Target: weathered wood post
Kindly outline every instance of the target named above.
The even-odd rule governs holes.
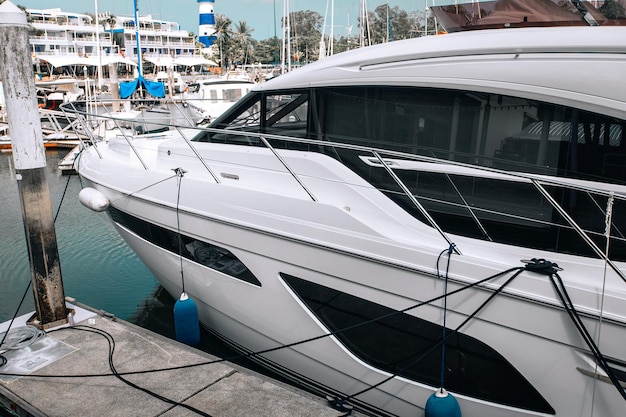
[[[56,326],[67,322],[67,313],[52,209],[49,190],[45,172],[46,160],[36,95],[36,91],[29,44],[27,19],[25,13],[8,0],[0,5],[0,72],[3,82],[12,148],[30,262],[31,276],[35,301],[36,317],[31,318],[30,323],[44,329]]]

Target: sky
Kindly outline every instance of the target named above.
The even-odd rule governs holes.
[[[281,38],[280,20],[283,14],[284,0],[215,0],[215,13],[225,15],[235,24],[243,20],[253,28],[252,37],[258,40],[272,38],[276,26],[276,35]],[[198,4],[196,0],[137,0],[140,15],[150,14],[159,19],[178,22],[183,30],[198,34]],[[79,13],[94,13],[96,2],[99,14],[108,11],[115,15],[134,16],[133,8],[134,0],[11,0],[14,4],[33,9],[59,8],[64,11]],[[360,0],[334,0],[334,36],[348,36],[348,21],[352,27],[352,34],[356,35],[358,31],[356,20],[359,14]],[[425,10],[425,2],[432,4],[435,0],[366,0],[368,10],[373,11],[378,5],[389,3],[390,8],[396,6],[408,12]],[[300,10],[313,10],[325,17],[327,4],[331,4],[333,0],[289,0],[289,7],[292,12]],[[325,31],[327,35],[330,31],[331,19],[329,10]],[[274,27],[274,15],[277,19]],[[447,4],[441,1],[437,4]]]

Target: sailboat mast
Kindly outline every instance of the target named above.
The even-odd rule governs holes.
[[[98,80],[97,87],[99,92],[102,87],[102,67],[101,48],[99,32],[100,34],[100,28],[98,8],[98,0],[95,0],[95,6],[96,42],[98,62],[97,72]]]
[[[327,0],[326,5],[326,6],[322,28],[322,32],[320,41],[319,46],[320,50],[318,59],[322,59],[326,56],[325,37],[326,22],[328,14],[328,10],[329,2],[331,0]]]
[[[142,60],[140,44],[139,26],[138,15],[138,0],[134,0],[134,11],[135,31],[136,37],[137,59],[137,64],[138,76],[142,78]]]
[[[364,16],[363,9],[364,7],[363,0],[361,0],[360,5],[359,13],[359,17],[360,23],[359,21],[360,42],[359,46],[362,47],[364,46]]]
[[[332,0],[331,3],[331,20],[330,37],[329,41],[330,45],[329,50],[329,56],[332,56],[334,53],[334,0]]]
[[[291,54],[291,50],[290,27],[290,9],[289,0],[285,0],[286,6],[286,37],[285,35],[286,41],[286,53],[285,53],[287,61],[287,70],[291,72],[291,63],[292,59]]]
[[[361,7],[360,14],[361,12],[360,25],[360,35],[361,33],[360,46],[362,47],[371,45],[371,42],[369,38],[370,34],[367,9],[366,0],[361,0]],[[367,43],[365,42],[367,37]]]
[[[387,1],[386,8],[386,19],[387,37],[386,41],[387,43],[391,41],[392,40],[391,31],[391,27],[389,9],[389,1]]]
[[[281,60],[281,74],[284,74],[285,72],[286,38],[286,32],[287,34],[286,27],[287,23],[286,19],[287,1],[289,0],[283,0],[283,8],[282,31],[282,37]]]

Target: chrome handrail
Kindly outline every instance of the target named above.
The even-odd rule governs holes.
[[[444,160],[434,157],[430,157],[357,145],[341,143],[323,140],[299,138],[267,134],[260,134],[252,132],[245,132],[223,129],[208,128],[204,130],[214,133],[224,133],[241,136],[257,137],[264,143],[269,139],[273,139],[336,148],[361,151],[371,153],[392,177],[405,194],[448,243],[452,243],[446,233],[436,222],[405,185],[397,176],[381,156],[382,153],[418,162],[424,162],[441,165],[454,166],[464,168],[477,174],[481,172],[499,175],[501,180],[513,179],[534,185],[546,199],[551,206],[564,217],[570,226],[597,255],[608,264],[620,278],[626,282],[626,274],[620,270],[616,263],[600,250],[587,233],[545,189],[544,185],[559,187],[593,194],[626,202],[626,195],[601,188],[595,188],[582,184],[580,180],[544,176],[519,172],[511,172],[498,169],[473,165],[455,161]],[[290,170],[294,176],[298,175],[294,171]],[[469,207],[465,201],[465,208]],[[455,245],[455,251],[459,252]],[[537,220],[527,219],[533,221]]]
[[[626,283],[626,276],[608,256],[605,252],[604,253],[567,212],[538,182],[533,180],[535,186],[543,196],[575,230],[590,248],[614,270]],[[609,196],[609,198],[613,198],[613,196]]]
[[[452,241],[430,214],[417,199],[404,183],[393,171],[387,163],[383,159],[378,152],[373,151],[374,155],[392,178],[398,185],[413,204],[417,207],[421,214],[425,217],[432,227],[439,232],[439,233],[453,249],[459,256],[461,253],[457,246]]]
[[[310,190],[298,176],[296,173],[279,154],[273,146],[269,142],[265,137],[259,135],[259,138],[263,143],[275,156],[281,163],[306,192],[310,196],[312,200],[317,202],[318,200]]]
[[[176,126],[175,128],[186,143],[199,160],[217,183],[220,184],[221,182],[218,177],[208,165],[205,160],[198,151],[195,147],[182,131],[180,127]]]

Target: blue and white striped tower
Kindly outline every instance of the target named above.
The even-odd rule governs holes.
[[[207,47],[210,47],[215,41],[217,37],[215,34],[215,21],[214,6],[215,0],[197,0],[199,8],[199,26],[198,41],[202,43]]]

